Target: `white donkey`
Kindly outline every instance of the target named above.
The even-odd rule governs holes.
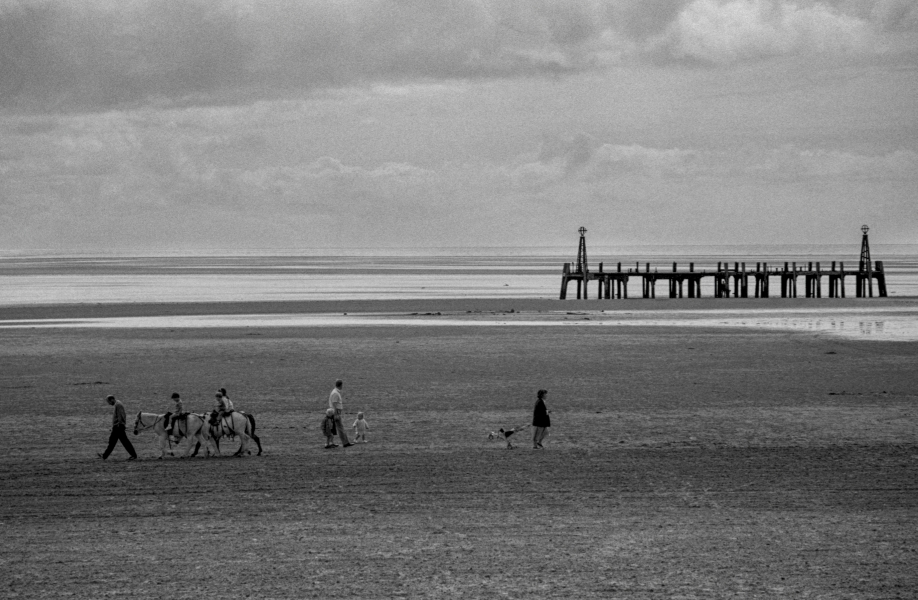
[[[189,439],[188,445],[184,453],[183,457],[193,457],[197,455],[199,448],[203,445],[205,448],[205,456],[209,457],[212,453],[211,448],[212,443],[215,449],[213,454],[219,454],[219,450],[215,442],[211,436],[207,414],[186,413],[176,420],[175,429],[180,437]]]
[[[206,415],[201,415],[193,413],[188,413],[172,421],[174,425],[170,424],[181,437],[187,437],[190,441],[181,457],[196,456],[200,445],[204,444],[206,457],[211,455],[211,444],[215,442],[211,437]],[[167,447],[170,455],[176,455],[172,448],[172,444],[169,439],[169,433],[165,428],[165,414],[139,412],[135,421],[134,430],[135,435],[143,431],[151,430],[158,436],[161,453],[160,459],[165,456]],[[218,450],[214,453],[219,454]]]
[[[210,434],[219,455],[219,438],[224,437],[238,436],[242,439],[240,447],[233,456],[240,456],[248,452],[248,444],[250,439],[254,440],[258,447],[258,455],[261,455],[262,451],[260,440],[255,433],[255,421],[253,416],[241,411],[233,411],[218,418],[215,422],[211,421]]]
[[[169,454],[172,455],[171,444],[168,438],[168,434],[165,428],[165,414],[157,414],[153,413],[139,412],[137,415],[134,426],[134,436],[143,431],[152,430],[159,438],[159,444],[161,452],[160,460],[166,455],[166,448],[169,447]]]

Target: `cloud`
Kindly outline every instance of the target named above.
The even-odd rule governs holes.
[[[838,12],[823,4],[804,6],[771,0],[695,0],[681,12],[669,30],[673,53],[678,56],[718,63],[730,62],[746,58],[755,58],[802,53],[824,53],[828,54],[867,53],[878,49],[878,42],[873,29],[866,20]]]
[[[647,181],[687,181],[703,179],[745,179],[761,183],[829,179],[841,181],[865,180],[882,181],[918,181],[918,152],[902,149],[876,154],[862,154],[846,151],[785,145],[777,148],[754,146],[738,151],[645,147],[637,144],[629,145],[603,143],[583,134],[564,139],[548,139],[537,152],[519,157],[516,163],[507,167],[508,179],[521,189],[542,190],[574,181],[594,185],[602,185],[622,177]]]
[[[914,4],[903,0],[866,1],[696,0],[345,0],[330,2],[230,0],[99,0],[76,3],[33,0],[0,1],[0,106],[21,111],[105,110],[113,107],[233,104],[301,95],[319,89],[369,84],[394,84],[460,79],[550,76],[600,69],[625,61],[689,59],[714,64],[772,56],[813,52],[863,55],[915,52],[918,17]]]
[[[831,208],[835,197],[847,209],[856,209],[866,198],[896,214],[907,214],[918,177],[918,152],[902,149],[871,153],[799,145],[751,146],[735,151],[615,143],[593,135],[546,136],[539,145],[511,157],[446,161],[425,165],[409,160],[367,159],[333,152],[317,157],[287,156],[287,145],[271,149],[272,139],[255,138],[237,108],[206,109],[187,108],[181,111],[8,118],[0,122],[0,222],[7,233],[5,243],[16,247],[91,246],[102,239],[151,247],[280,247],[306,243],[313,246],[488,243],[500,223],[520,226],[506,235],[527,236],[568,226],[568,220],[613,213],[633,224],[664,219],[675,232],[687,219],[697,223],[728,210],[750,210],[761,216],[809,201]],[[298,107],[280,103],[283,114]],[[527,239],[507,237],[509,244]]]

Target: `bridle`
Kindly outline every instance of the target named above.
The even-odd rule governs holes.
[[[157,422],[164,418],[162,415],[157,415],[156,419],[152,424],[148,425],[144,423],[143,418],[143,413],[139,412],[135,421],[134,430],[135,435],[141,431],[151,428],[155,426]]]

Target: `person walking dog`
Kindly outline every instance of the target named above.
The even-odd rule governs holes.
[[[329,407],[335,411],[335,423],[338,435],[341,441],[342,447],[348,447],[352,445],[349,441],[342,421],[343,417],[343,394],[342,396],[343,381],[339,379],[335,381],[335,386],[329,396]]]
[[[532,424],[534,429],[533,434],[533,449],[542,449],[542,441],[547,434],[547,431],[551,424],[549,415],[550,411],[548,411],[545,403],[545,399],[547,395],[547,390],[542,389],[537,391],[537,401],[534,408]]]
[[[121,402],[117,401],[113,395],[109,395],[106,399],[108,404],[114,406],[112,429],[107,447],[104,453],[97,455],[105,461],[115,448],[116,443],[120,441],[131,457],[126,460],[137,460],[137,455],[129,439],[127,438],[125,430],[126,426],[126,415],[124,407]]]

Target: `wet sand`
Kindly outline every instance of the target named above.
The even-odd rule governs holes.
[[[250,594],[262,597],[628,597],[905,597],[918,586],[915,521],[918,516],[918,344],[775,329],[668,326],[592,327],[343,326],[0,329],[0,425],[7,434],[7,457],[0,465],[0,563],[7,597],[94,596],[119,591],[139,598]],[[3,308],[0,320],[137,316],[366,313],[461,318],[591,317],[594,311],[776,310],[916,308],[915,300],[705,300],[595,301],[487,300],[189,305],[139,305]],[[106,464],[93,457],[105,444],[111,411],[102,398],[115,393],[129,411],[166,412],[171,392],[180,391],[190,410],[205,411],[217,387],[227,387],[237,406],[256,415],[264,457],[159,460],[151,435],[131,436],[142,460],[126,464],[120,447]],[[370,444],[324,451],[319,422],[332,382],[343,377],[348,417],[363,409],[371,426]],[[538,388],[548,388],[553,427],[544,451],[530,450],[525,431],[514,451],[486,439],[490,430],[527,424]]]
[[[663,311],[684,310],[771,310],[782,311],[802,309],[808,310],[855,309],[871,310],[876,309],[918,310],[918,297],[864,299],[851,298],[837,299],[774,298],[766,299],[720,299],[710,298],[688,299],[566,300],[523,298],[501,299],[489,298],[378,300],[295,301],[263,302],[227,302],[91,304],[0,306],[0,319],[148,316],[173,315],[256,314],[301,313],[305,314],[328,313],[386,313],[441,312],[449,313],[492,312],[613,311],[617,312],[639,310]]]
[[[835,337],[881,341],[918,341],[918,302],[911,300],[799,300],[767,301],[691,300],[687,302],[633,300],[613,302],[527,300],[523,302],[466,299],[449,301],[394,301],[233,303],[47,306],[0,309],[0,329],[32,328],[207,329],[253,327],[272,328],[327,327],[459,327],[608,327],[623,328],[646,327],[717,329],[729,328],[804,332]]]

